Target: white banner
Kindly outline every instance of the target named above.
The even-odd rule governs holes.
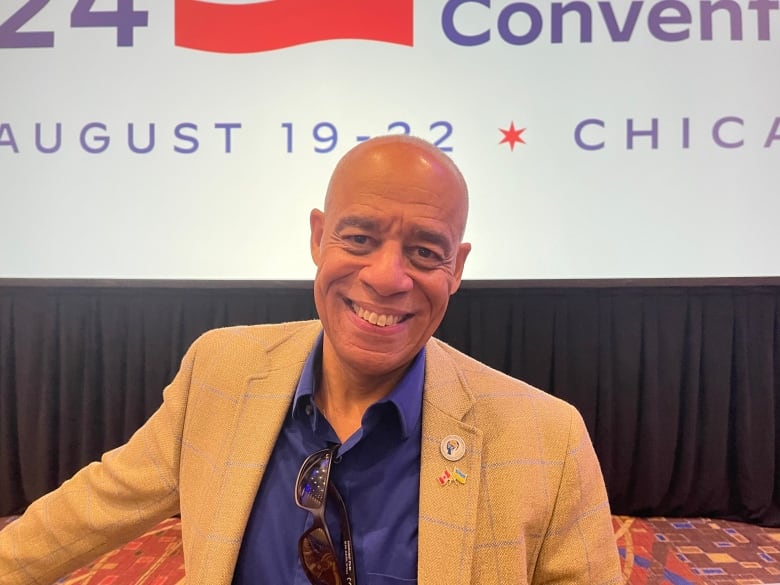
[[[780,276],[780,2],[775,0],[659,1],[365,0],[269,0],[262,2],[123,0],[4,0],[0,4],[0,277],[30,278],[310,279],[314,274],[308,250],[308,211],[321,205],[329,174],[338,158],[361,139],[387,133],[410,133],[434,141],[455,159],[470,185],[471,208],[466,237],[474,245],[464,276],[470,279]]]

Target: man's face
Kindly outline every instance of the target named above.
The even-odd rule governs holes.
[[[315,303],[325,330],[324,352],[330,352],[338,365],[361,375],[380,376],[395,373],[405,368],[434,332],[443,318],[450,295],[457,290],[470,245],[460,242],[467,211],[465,186],[451,164],[439,153],[418,143],[390,140],[364,146],[346,156],[335,172],[329,187],[324,213],[314,209],[311,215],[311,251],[317,270],[314,286]]]

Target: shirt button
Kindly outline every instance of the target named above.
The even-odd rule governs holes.
[[[307,404],[305,407],[305,411],[308,416],[311,416],[313,410],[311,404]]]

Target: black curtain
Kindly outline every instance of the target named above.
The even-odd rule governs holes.
[[[478,359],[576,404],[585,419],[602,465],[615,514],[725,517],[780,527],[780,286],[621,286],[534,288],[499,288],[474,284],[457,292],[437,336]],[[161,390],[173,376],[188,345],[204,330],[225,325],[276,322],[316,317],[309,285],[248,286],[236,285],[141,286],[137,284],[24,286],[0,284],[0,515],[17,512],[104,451],[124,442],[161,402]]]

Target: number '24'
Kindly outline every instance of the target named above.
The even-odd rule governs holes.
[[[102,27],[115,28],[117,33],[117,46],[133,46],[133,34],[135,27],[148,27],[148,11],[134,11],[133,0],[116,0],[116,10],[94,10],[95,0],[77,0],[72,12],[70,26],[74,28],[89,27]],[[54,47],[54,31],[20,31],[19,29],[30,21],[48,4],[50,0],[28,0],[6,20],[0,24],[0,48],[21,48]]]

